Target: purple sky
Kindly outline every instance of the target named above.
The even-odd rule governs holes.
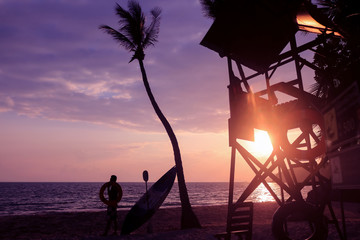
[[[99,24],[105,24],[116,27],[117,19],[114,13],[115,1],[1,1],[1,58],[1,111],[9,110],[29,116],[56,120],[85,121],[141,130],[152,129],[160,130],[161,126],[154,120],[153,111],[149,106],[147,96],[144,92],[140,73],[136,62],[127,64],[132,55],[126,51],[109,36],[98,29]],[[223,116],[213,118],[213,109],[223,108],[225,101],[217,101],[221,98],[226,99],[223,94],[226,90],[209,93],[216,86],[220,86],[227,79],[219,79],[215,72],[224,70],[222,66],[214,71],[208,71],[209,60],[222,61],[214,54],[198,44],[211,23],[210,19],[205,19],[202,15],[198,1],[181,1],[169,4],[164,1],[140,1],[146,13],[152,6],[160,6],[163,10],[159,40],[155,47],[148,49],[145,62],[151,84],[160,105],[170,118],[177,118],[173,126],[182,129],[192,129],[196,131],[220,130],[224,127],[218,125]],[[199,124],[199,119],[214,118],[205,124]],[[120,4],[126,7],[126,2],[121,0]],[[187,116],[177,116],[185,111]],[[202,106],[205,101],[209,106]]]
[[[156,180],[174,164],[171,146],[164,129],[154,113],[144,88],[137,62],[128,63],[132,55],[125,50],[108,35],[97,28],[101,23],[117,28],[117,17],[114,10],[116,1],[84,0],[43,1],[39,0],[0,0],[0,181],[106,181],[111,174],[117,174],[120,181],[141,181],[142,170],[149,169],[150,180]],[[227,120],[229,116],[227,88],[228,83],[226,61],[213,52],[199,44],[213,21],[204,17],[198,0],[169,1],[165,0],[138,1],[146,14],[155,6],[161,7],[162,13],[159,38],[155,46],[147,48],[144,62],[155,98],[177,134],[183,157],[185,176],[188,181],[228,181],[230,154],[227,139]],[[250,175],[244,174],[237,180],[248,180]],[[126,7],[127,1],[117,1],[121,6]]]

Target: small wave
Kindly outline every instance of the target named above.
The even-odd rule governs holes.
[[[98,198],[98,193],[102,183],[0,183],[0,216],[9,215],[24,215],[50,212],[95,211],[106,209],[104,205]],[[228,183],[187,183],[188,193],[192,206],[219,205],[227,204],[228,198]],[[119,205],[119,209],[130,209],[144,193],[144,183],[120,183],[123,189],[124,196]],[[178,188],[175,184],[161,207],[176,207],[180,206],[180,201]],[[249,200],[255,202],[274,201],[269,193],[260,185],[257,190],[253,192],[253,194],[249,196]],[[234,199],[239,196],[249,183],[235,183]],[[275,193],[280,195],[280,189],[274,185],[271,187],[275,189]]]

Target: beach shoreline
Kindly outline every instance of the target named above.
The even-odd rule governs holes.
[[[208,239],[215,239],[213,235],[224,231],[226,227],[227,205],[220,205],[218,206],[210,206],[192,207],[202,226],[202,229],[194,229],[180,230],[180,226],[181,208],[177,207],[171,208],[160,208],[151,219],[152,233],[148,233],[148,223],[145,224],[132,234],[127,236],[113,236],[101,237],[105,227],[105,211],[93,212],[70,212],[12,216],[0,216],[0,239],[4,240],[17,239],[27,239],[31,240],[40,239],[55,240],[66,239],[70,240],[119,239]],[[278,207],[277,203],[271,202],[264,202],[262,203],[254,203],[253,239],[273,239],[271,231],[272,216]],[[345,203],[345,210],[346,224],[348,239],[360,239],[360,203]],[[329,224],[329,235],[328,239],[339,239],[336,229],[334,224]],[[120,227],[128,211],[128,210],[118,210],[119,222]],[[334,203],[333,205],[337,218],[341,220],[340,208],[338,203]]]

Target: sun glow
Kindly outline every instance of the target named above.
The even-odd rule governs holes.
[[[272,152],[273,151],[273,147],[268,132],[262,130],[254,129],[254,141],[250,141],[239,139],[236,140],[250,153],[255,157],[262,162],[268,158]]]
[[[266,156],[270,155],[273,149],[273,147],[269,136],[267,132],[265,131],[255,129],[255,139],[254,146],[256,151],[259,155]]]

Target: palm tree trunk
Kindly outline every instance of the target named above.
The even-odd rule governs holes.
[[[171,126],[161,111],[153,95],[149,84],[144,66],[143,61],[139,59],[139,63],[145,88],[152,105],[158,117],[162,123],[170,139],[173,149],[176,167],[181,204],[182,209],[181,226],[182,229],[191,228],[200,228],[201,226],[196,216],[193,211],[190,203],[188,194],[185,182],[180,151],[176,136],[173,131]]]

